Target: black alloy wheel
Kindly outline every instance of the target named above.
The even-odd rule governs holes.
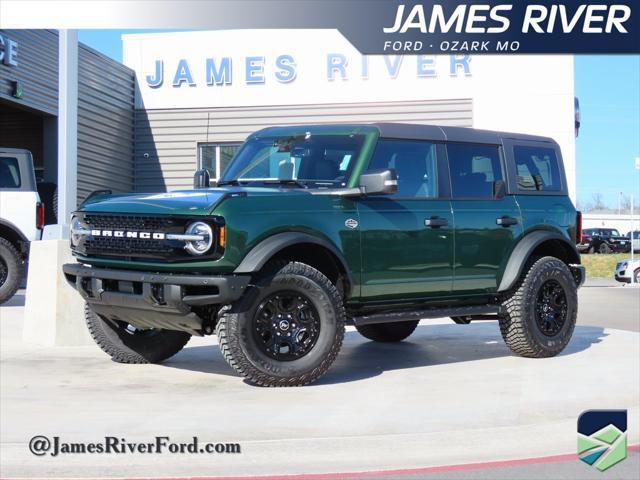
[[[547,336],[552,337],[558,334],[564,325],[567,317],[567,297],[564,289],[559,282],[553,279],[550,279],[542,284],[538,292],[535,309],[536,318],[536,322],[540,332]]]
[[[265,298],[259,305],[254,316],[254,332],[259,348],[267,355],[279,361],[291,361],[301,358],[311,351],[315,345],[319,336],[321,326],[320,317],[312,302],[304,295],[298,292],[288,291],[279,291]]]

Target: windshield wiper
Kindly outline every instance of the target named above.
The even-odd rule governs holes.
[[[281,185],[292,186],[296,186],[302,188],[307,189],[310,187],[304,183],[294,179],[279,179],[277,180],[264,180],[261,182],[268,185],[270,184]]]

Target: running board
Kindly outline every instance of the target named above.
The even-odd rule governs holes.
[[[498,305],[478,305],[474,306],[436,308],[422,310],[400,311],[373,314],[353,317],[353,323],[357,326],[372,324],[399,322],[432,318],[464,316],[480,316],[497,315],[502,313],[502,307]]]

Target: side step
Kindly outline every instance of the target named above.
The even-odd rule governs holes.
[[[434,308],[422,310],[399,311],[359,316],[353,318],[354,325],[358,326],[372,324],[398,322],[431,318],[451,317],[460,316],[480,316],[497,315],[502,313],[502,307],[498,305],[477,305],[475,306],[454,307]]]

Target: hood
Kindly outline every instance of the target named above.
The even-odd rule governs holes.
[[[224,189],[204,189],[198,190],[178,191],[154,194],[102,194],[89,197],[78,209],[87,212],[120,213],[160,214],[171,215],[207,215],[223,198],[235,192]]]
[[[224,199],[233,196],[285,194],[304,194],[301,190],[291,189],[283,190],[279,188],[263,187],[242,187],[230,186],[223,187],[193,190],[174,191],[166,193],[142,194],[96,194],[90,197],[81,204],[78,210],[86,212],[154,214],[163,215],[209,215]]]

